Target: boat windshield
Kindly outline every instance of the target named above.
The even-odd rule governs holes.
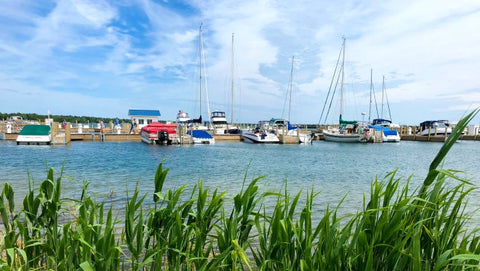
[[[448,127],[447,123],[440,121],[426,121],[422,123],[421,124],[421,125],[424,130],[427,129],[432,128],[430,129],[441,128],[446,128]]]
[[[284,119],[278,119],[272,118],[269,122],[270,127],[281,127],[286,126],[288,125],[288,121]]]
[[[225,117],[225,112],[219,111],[215,111],[211,113],[212,118],[215,117]]]
[[[376,125],[389,126],[392,122],[390,120],[384,119],[374,119],[372,123],[372,125]]]

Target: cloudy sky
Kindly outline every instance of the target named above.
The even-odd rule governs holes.
[[[273,117],[288,117],[289,107],[287,93],[292,85],[290,119],[295,123],[324,123],[320,118],[342,43],[342,37],[346,37],[344,118],[362,120],[362,111],[373,118],[382,115],[382,80],[384,76],[389,108],[384,101],[383,116],[401,124],[415,124],[428,119],[447,119],[455,121],[480,104],[480,0],[466,0],[331,1],[325,0],[273,1],[220,1],[198,0],[184,1],[120,0],[116,1],[90,0],[33,1],[21,0],[0,0],[0,112],[45,113],[113,117],[127,117],[128,109],[160,109],[163,120],[174,120],[179,109],[184,110],[195,116],[200,115],[200,102],[204,119],[207,115],[207,91],[210,110],[224,110],[229,120],[232,115],[232,79],[233,83],[233,119],[240,122],[255,122]],[[199,28],[202,23],[206,78],[199,95]],[[338,117],[339,105],[337,91],[326,123],[335,123]],[[372,69],[376,103],[370,107],[370,74]],[[291,74],[292,56],[295,60]]]

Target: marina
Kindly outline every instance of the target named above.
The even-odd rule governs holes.
[[[88,124],[69,123],[63,128],[57,123],[51,127],[51,144],[69,144],[70,142],[87,141],[128,142],[142,142],[140,131],[138,131],[134,134],[129,133],[130,128],[130,124],[122,124],[121,129],[114,129],[112,122],[102,133],[96,125]],[[446,140],[448,134],[443,132],[444,130],[431,127],[424,130],[425,135],[420,134],[421,126],[402,125],[397,128],[389,128],[398,133],[402,141],[442,142]],[[324,125],[300,124],[292,126],[297,127],[299,134],[312,134],[312,140],[324,140],[323,131],[334,128],[338,129],[339,125]],[[22,123],[0,122],[0,140],[10,140],[15,141],[26,123]],[[216,134],[213,130],[211,134],[215,141],[222,142],[239,142],[243,140],[241,134],[225,134],[227,133]],[[471,140],[476,141],[480,140],[480,130],[479,125],[469,125],[461,137],[462,140]],[[279,143],[288,144],[296,144],[300,141],[296,133],[292,136],[282,136],[282,129],[277,127],[273,129],[279,136]],[[182,139],[181,137],[186,135],[189,128],[184,128],[175,132],[181,138],[175,142],[182,144],[191,144],[193,140],[186,137]],[[258,124],[251,124],[246,123],[234,125],[241,131],[253,131]]]
[[[16,145],[14,141],[0,141],[0,150],[2,157],[0,172],[0,182],[10,182],[17,192],[17,203],[21,204],[21,198],[28,187],[27,183],[28,175],[36,185],[45,178],[47,166],[55,168],[58,175],[61,170],[76,182],[65,179],[63,191],[65,197],[75,197],[82,185],[83,180],[90,183],[89,188],[94,195],[117,202],[120,209],[126,196],[127,190],[132,191],[138,183],[141,192],[151,195],[155,170],[160,162],[164,162],[164,167],[170,169],[165,186],[172,187],[191,186],[201,179],[206,187],[213,187],[233,193],[240,191],[245,175],[247,182],[259,176],[266,176],[261,182],[262,190],[278,191],[284,187],[286,180],[291,194],[312,189],[322,192],[316,203],[318,210],[323,210],[327,204],[333,205],[347,195],[343,208],[347,211],[356,210],[361,204],[363,195],[369,193],[371,181],[377,177],[381,179],[389,172],[397,170],[398,176],[408,177],[412,175],[412,188],[421,183],[425,177],[430,163],[442,145],[438,143],[427,144],[413,141],[403,141],[399,144],[347,144],[316,141],[309,145],[253,144],[241,144],[233,142],[218,142],[212,145],[173,145],[160,147],[139,142],[87,141],[79,141],[72,144],[43,146]],[[454,145],[445,162],[444,168],[465,171],[459,175],[467,178],[475,185],[480,185],[478,142],[463,140]],[[475,208],[480,207],[479,201],[472,201],[471,206]]]

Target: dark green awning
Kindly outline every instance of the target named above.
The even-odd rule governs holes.
[[[20,135],[49,135],[50,131],[50,126],[46,125],[26,125],[21,131],[19,134]]]

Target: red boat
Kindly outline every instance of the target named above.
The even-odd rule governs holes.
[[[145,126],[141,130],[141,135],[142,141],[148,144],[161,144],[168,145],[172,143],[172,141],[177,140],[176,132],[177,126],[176,124],[166,124],[158,122],[153,122]]]

